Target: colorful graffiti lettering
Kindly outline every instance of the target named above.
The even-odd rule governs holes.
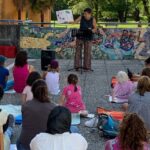
[[[93,42],[92,51],[92,55],[93,59],[126,59],[141,58],[145,57],[150,56],[150,29],[146,29],[139,28],[135,29],[98,29],[96,35],[95,33],[93,39],[92,44]],[[40,50],[45,48],[48,49],[53,50],[57,52],[57,57],[62,58],[73,58],[74,51],[76,46],[76,39],[72,34],[72,29],[62,29],[47,27],[43,28],[32,26],[22,26],[21,29],[21,40],[20,44],[22,49],[26,49],[32,57],[39,57],[40,55]]]

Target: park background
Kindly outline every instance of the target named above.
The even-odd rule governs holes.
[[[149,27],[150,19],[150,0],[91,0],[93,1],[85,0],[0,0],[0,23],[1,27],[0,32],[0,45],[5,46],[16,46],[16,48],[20,50],[24,50],[28,51],[29,57],[32,58],[40,58],[41,50],[46,49],[56,51],[58,58],[63,58],[68,59],[73,58],[74,53],[75,49],[75,40],[71,36],[72,29],[76,29],[79,28],[79,24],[58,24],[56,16],[56,11],[61,10],[67,9],[71,9],[73,13],[75,19],[80,16],[85,8],[89,7],[93,9],[93,14],[97,21],[98,30],[93,39],[92,54],[93,59],[108,59],[112,60],[123,59],[143,59],[150,55],[149,49],[150,47],[150,41],[149,43],[150,35]],[[18,37],[14,39],[14,37],[18,31]],[[17,24],[18,19],[20,24]]]

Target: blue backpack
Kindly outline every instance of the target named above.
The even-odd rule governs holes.
[[[98,128],[101,132],[102,131],[104,137],[111,138],[115,138],[119,133],[119,128],[120,122],[114,119],[109,115],[105,114],[100,114],[98,117]]]

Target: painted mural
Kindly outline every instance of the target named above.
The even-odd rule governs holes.
[[[146,57],[150,56],[150,30],[149,28],[145,29],[143,28],[127,29],[109,29],[105,28],[107,29],[98,29],[97,33],[94,35],[92,50],[92,55],[93,59],[109,59],[113,60],[122,59],[143,59]],[[32,26],[22,26],[21,29],[21,35],[20,33],[21,38],[20,45],[21,49],[27,50],[29,54],[30,57],[34,58],[38,58],[40,57],[41,49],[46,49],[56,51],[57,56],[58,58],[62,58],[69,59],[74,57],[75,48],[76,46],[76,42],[74,37],[72,37],[72,29],[62,29],[47,27],[44,28]]]

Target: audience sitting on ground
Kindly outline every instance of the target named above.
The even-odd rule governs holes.
[[[131,80],[132,81],[136,81],[134,82],[138,81],[141,76],[142,75],[138,74],[132,73],[128,68],[128,75]],[[150,68],[150,57],[148,57],[144,62],[145,69],[146,68]]]
[[[9,115],[5,112],[1,110],[0,111],[0,149],[5,150],[10,150],[10,145],[11,143],[10,138],[12,137],[13,133],[14,121],[14,117],[11,115]],[[3,89],[4,88],[0,87],[0,101],[3,97],[3,93],[4,95]]]
[[[48,71],[45,76],[45,80],[47,84],[49,92],[51,95],[58,95],[60,91],[60,87],[59,82],[60,78],[59,80],[59,64],[56,60],[52,60],[48,68]]]
[[[125,115],[125,116],[122,122],[120,127],[120,131],[119,136],[112,140],[107,141],[105,146],[105,150],[150,150],[150,145],[148,144],[147,137],[147,132],[145,127],[144,126],[144,122],[138,116],[136,113],[131,113],[133,114],[129,114]]]
[[[15,64],[13,68],[14,85],[14,90],[18,93],[22,93],[24,88],[25,88],[26,84],[26,81],[29,75],[29,72],[30,74],[33,70],[34,72],[34,67],[28,64],[27,59],[28,59],[27,52],[25,51],[20,51],[17,55],[15,60]]]
[[[5,66],[5,64],[6,58],[4,56],[0,55],[0,86],[2,86],[4,90],[5,91],[6,91],[13,87],[14,83],[13,81],[8,81],[9,71]]]
[[[48,116],[53,108],[56,106],[52,103],[51,102],[49,98],[47,85],[46,85],[45,81],[40,79],[35,81],[32,86],[33,100],[29,101],[26,102],[22,107],[22,129],[21,134],[18,141],[17,146],[18,150],[23,150],[21,149],[30,150],[29,144],[35,135],[46,131],[46,127]]]
[[[41,75],[37,72],[34,71],[30,73],[26,82],[26,86],[23,91],[22,96],[23,103],[27,102],[28,101],[33,99],[33,94],[31,90],[33,84],[36,80],[41,79]]]
[[[132,94],[135,88],[135,86],[133,82],[129,80],[127,73],[123,71],[119,71],[117,75],[117,77],[116,77],[118,82],[115,84],[112,95],[112,99],[114,102],[116,98],[117,100],[117,102],[123,103],[128,101],[128,97]]]
[[[85,139],[80,134],[76,133],[72,133],[70,132],[71,122],[71,113],[67,108],[60,106],[56,107],[51,111],[51,112],[48,118],[47,126],[47,130],[46,133],[41,133],[37,135],[36,136],[31,142],[30,146],[31,148],[31,150],[87,150],[88,145]]]
[[[143,120],[146,126],[147,130],[149,130],[150,132],[150,81],[149,77],[145,76],[144,76],[139,79],[137,87],[137,91],[129,97],[129,104],[125,106],[127,106],[129,107],[126,107],[126,109],[128,108],[129,113],[130,112],[134,112],[138,114]]]
[[[69,85],[64,88],[62,94],[60,102],[60,105],[67,107],[71,112],[72,113],[79,113],[84,116],[88,115],[88,111],[87,113],[85,105],[82,99],[82,95],[81,88],[78,84],[77,86],[78,80],[78,79],[77,75],[73,74],[70,74],[68,77],[68,83]]]

